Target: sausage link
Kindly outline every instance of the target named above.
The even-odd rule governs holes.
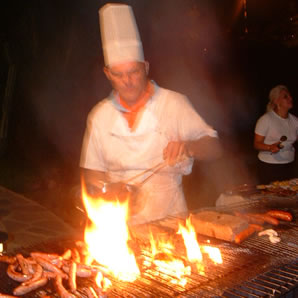
[[[55,284],[57,292],[59,296],[59,297],[64,298],[75,298],[75,296],[66,290],[64,286],[63,285],[62,281],[62,277],[58,275],[57,275],[55,279]]]
[[[77,264],[76,272],[76,276],[80,277],[87,278],[91,277],[93,274],[93,273],[91,269],[85,268],[86,267],[81,265],[83,264]],[[71,266],[65,265],[61,268],[65,271],[63,272],[69,273],[70,271],[70,267]]]
[[[43,269],[41,265],[36,263],[34,266],[33,264],[35,272],[34,273],[32,277],[32,278],[22,284],[32,283],[31,282],[38,280],[42,277],[43,273]]]
[[[7,264],[12,264],[16,262],[16,257],[14,256],[0,255],[0,262],[9,263]]]
[[[43,277],[30,283],[23,283],[17,287],[13,290],[13,294],[17,296],[23,295],[32,291],[47,284],[48,280],[46,277]]]
[[[22,256],[24,255],[18,254],[16,255],[17,261],[18,261],[21,268],[21,271],[24,273],[22,274],[28,275],[29,273],[29,266],[24,257]]]
[[[277,219],[266,214],[248,214],[253,217],[258,218],[269,224],[277,226],[279,223],[278,219]]]
[[[254,224],[263,225],[265,221],[261,218],[257,216],[253,216],[256,214],[250,214],[242,213],[235,211],[234,214],[239,217],[243,218],[245,220],[249,223]]]
[[[291,213],[289,212],[284,211],[280,210],[271,210],[266,213],[266,214],[274,218],[289,222],[293,220],[293,217]]]
[[[67,278],[67,275],[63,272],[56,266],[50,262],[40,257],[34,257],[37,262],[45,269],[49,271],[53,272],[59,275],[64,278]]]
[[[27,275],[16,271],[17,266],[18,268],[18,263],[13,263],[15,264],[10,264],[7,269],[7,275],[12,279],[19,282],[24,282],[30,279],[32,276],[31,274],[27,274]]]
[[[69,272],[69,277],[68,281],[69,283],[69,287],[71,291],[71,292],[75,292],[77,288],[76,281],[77,268],[77,264],[75,262],[71,262]]]

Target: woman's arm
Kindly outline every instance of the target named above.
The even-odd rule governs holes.
[[[265,144],[264,142],[265,136],[260,136],[262,135],[255,134],[254,139],[254,148],[259,151],[268,151],[272,153],[275,153],[279,151],[281,149],[278,146],[278,144],[281,142],[277,142],[273,144]]]

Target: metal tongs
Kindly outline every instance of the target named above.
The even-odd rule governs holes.
[[[163,161],[152,167],[143,171],[140,173],[126,180],[118,182],[119,183],[110,183],[108,182],[103,184],[102,191],[104,193],[108,193],[111,188],[116,184],[120,185],[121,184],[123,188],[130,192],[135,192],[141,187],[149,180],[158,172],[167,165],[167,161]],[[138,178],[148,173],[152,172],[142,181],[138,183],[131,183],[134,181]]]
[[[104,184],[101,190],[103,197],[114,200],[115,199],[121,202],[125,201],[129,196],[129,204],[130,216],[137,213],[144,208],[145,202],[144,200],[140,200],[140,191],[142,186],[148,181],[158,172],[167,165],[167,161],[163,161],[152,167],[126,180],[121,181],[116,183],[111,183],[109,182]],[[147,177],[140,182],[136,183],[132,183],[138,178],[148,173],[151,173]]]

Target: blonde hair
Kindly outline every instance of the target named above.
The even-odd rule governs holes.
[[[276,99],[278,99],[281,91],[284,90],[288,91],[288,88],[284,85],[278,85],[276,86],[270,90],[269,95],[269,101],[266,108],[267,112],[268,112],[272,110],[276,107]]]

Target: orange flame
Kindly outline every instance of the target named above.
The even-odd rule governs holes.
[[[186,227],[179,223],[179,229],[177,233],[182,235],[187,252],[187,256],[189,261],[196,264],[198,272],[204,275],[204,267],[201,262],[203,261],[202,251],[208,254],[209,258],[216,264],[220,264],[224,261],[222,261],[221,253],[219,249],[215,247],[202,245],[201,248],[197,240],[196,232],[193,225],[191,223],[190,216],[186,221]]]
[[[117,201],[108,201],[101,198],[93,198],[88,195],[84,187],[83,188],[82,195],[84,204],[88,214],[88,216],[92,223],[85,229],[85,243],[87,244],[89,252],[96,261],[107,268],[108,268],[109,272],[118,279],[125,281],[134,281],[139,276],[140,272],[134,255],[128,244],[130,237],[129,231],[127,226],[128,204],[128,200],[121,204]]]
[[[169,278],[170,276],[169,282],[180,285],[181,286],[185,286],[187,282],[186,276],[189,276],[191,273],[191,267],[184,264],[183,260],[175,257],[174,252],[175,246],[171,239],[165,235],[157,237],[159,239],[155,239],[151,232],[150,236],[151,250],[151,258],[150,262],[145,261],[145,265],[150,266],[154,265],[157,271],[154,270],[150,273],[157,276],[163,276],[163,278]]]
[[[137,279],[140,275],[140,271],[137,264],[135,256],[128,244],[130,239],[130,235],[127,224],[128,216],[128,199],[121,203],[117,200],[109,201],[100,197],[94,198],[87,194],[84,183],[82,183],[82,198],[91,223],[85,228],[85,242],[88,249],[90,262],[91,264],[93,259],[97,261],[107,274],[111,274],[116,278],[123,281],[131,282]],[[144,274],[159,276],[173,284],[185,287],[187,283],[187,277],[191,275],[191,270],[195,266],[200,274],[204,275],[204,270],[203,257],[206,253],[215,264],[222,264],[221,252],[218,248],[210,246],[200,246],[198,242],[195,229],[191,222],[190,218],[187,218],[185,225],[179,224],[179,229],[177,233],[183,237],[186,252],[186,256],[175,256],[175,245],[173,240],[168,233],[158,234],[150,234],[151,252],[144,251]],[[99,272],[95,279],[97,284],[104,292],[112,285],[111,281]]]
[[[207,253],[208,254],[210,259],[216,264],[222,264],[223,262],[221,254],[219,249],[215,247],[209,246],[203,246],[203,251]]]
[[[186,221],[186,227],[182,226],[179,222],[179,227],[178,234],[181,234],[184,240],[185,246],[186,246],[187,256],[190,262],[201,262],[202,260],[202,255],[197,239],[195,230],[193,226],[191,224],[190,219],[189,217]]]

